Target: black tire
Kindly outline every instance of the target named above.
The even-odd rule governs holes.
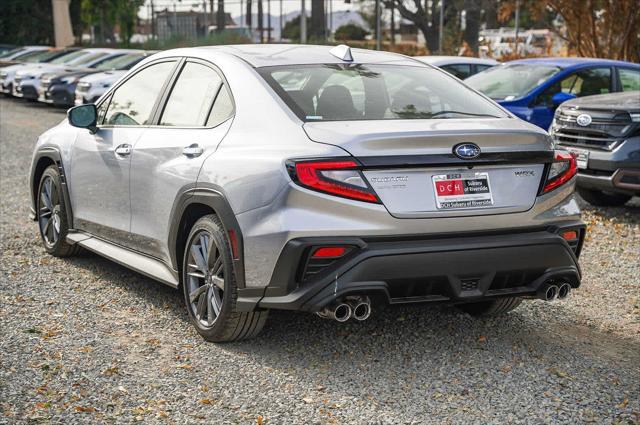
[[[75,255],[80,251],[80,247],[74,244],[69,244],[66,240],[69,228],[65,202],[60,181],[60,177],[58,169],[55,165],[50,165],[42,174],[38,188],[36,203],[37,218],[40,234],[45,250],[50,254],[57,257],[67,257]],[[50,197],[43,196],[43,191],[49,190]]]
[[[509,297],[488,301],[475,303],[463,304],[456,306],[460,309],[473,316],[496,316],[505,314],[517,308],[521,304],[522,299],[518,297]]]
[[[629,201],[633,197],[630,195],[612,193],[608,193],[600,191],[582,188],[578,188],[577,190],[579,194],[584,200],[593,205],[606,207],[607,206],[622,206]]]
[[[241,312],[235,311],[237,296],[237,289],[230,245],[222,224],[217,216],[213,214],[200,218],[193,227],[187,239],[183,261],[182,280],[184,299],[191,322],[204,339],[211,342],[228,342],[251,338],[257,335],[264,327],[269,311]],[[200,260],[205,259],[205,267],[199,266],[193,250],[204,255]],[[201,249],[203,245],[208,247],[205,254]],[[223,280],[221,289],[219,281],[215,284],[217,278]],[[211,240],[205,239],[206,243],[200,241],[210,236]],[[201,312],[201,306],[207,310]],[[206,274],[200,270],[207,269]],[[216,251],[212,251],[215,243]]]

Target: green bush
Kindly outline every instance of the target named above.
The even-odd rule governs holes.
[[[364,40],[368,33],[365,29],[358,25],[353,23],[347,23],[349,24],[343,25],[336,29],[334,36],[335,40]]]

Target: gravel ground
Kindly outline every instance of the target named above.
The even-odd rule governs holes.
[[[640,199],[625,208],[584,209],[590,232],[582,258],[584,285],[565,301],[552,303],[531,300],[506,317],[478,321],[451,308],[391,308],[376,311],[368,322],[342,325],[307,314],[274,312],[263,333],[251,342],[217,345],[203,342],[188,322],[179,293],[92,254],[64,260],[47,256],[41,247],[35,223],[28,221],[28,167],[36,136],[65,117],[61,111],[8,99],[0,99],[1,242],[0,246],[0,423],[50,422],[251,423],[291,424],[328,423],[636,423],[640,422]]]

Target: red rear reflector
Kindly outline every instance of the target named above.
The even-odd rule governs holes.
[[[323,247],[317,249],[312,256],[314,258],[320,258],[339,257],[343,256],[346,252],[346,247]]]
[[[228,232],[231,247],[233,259],[236,260],[239,258],[238,253],[238,242],[236,234],[234,230],[230,229]]]
[[[573,231],[566,231],[561,234],[562,238],[568,241],[574,240],[578,238],[578,236],[577,232],[572,230]]]

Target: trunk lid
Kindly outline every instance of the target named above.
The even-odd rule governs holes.
[[[397,218],[419,218],[480,215],[526,211],[533,206],[541,184],[546,164],[553,159],[553,144],[546,132],[515,119],[484,119],[403,120],[306,122],[303,127],[309,138],[316,142],[340,146],[364,165],[363,173],[390,213]],[[481,154],[475,159],[459,159],[453,152],[454,147],[462,143],[471,143],[480,147]]]

